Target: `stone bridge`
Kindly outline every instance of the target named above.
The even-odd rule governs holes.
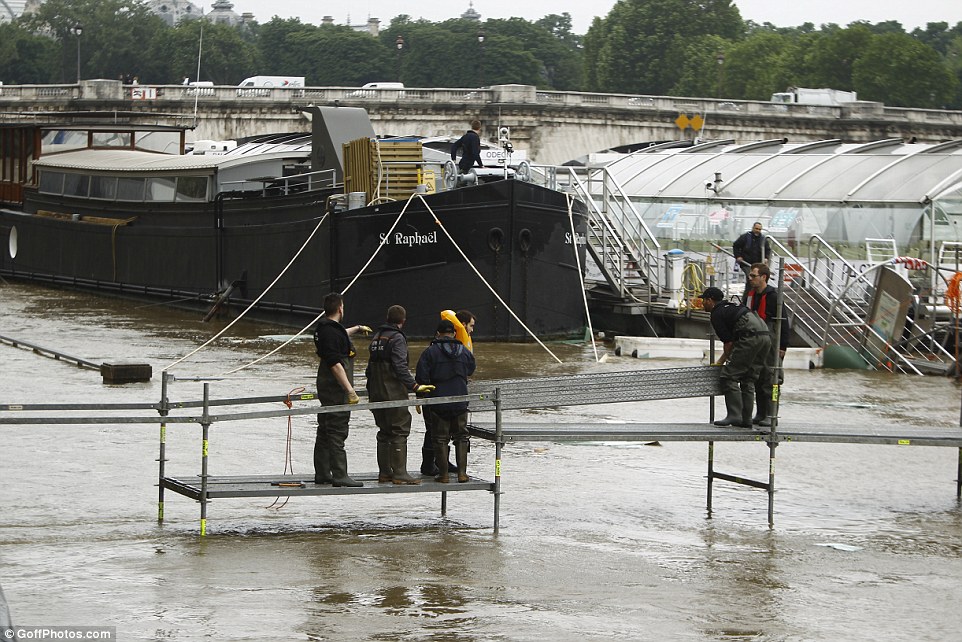
[[[527,150],[530,157],[541,163],[558,164],[605,148],[632,143],[690,138],[729,139],[741,142],[780,138],[803,141],[837,138],[849,142],[865,142],[887,138],[935,142],[962,137],[962,111],[892,108],[876,102],[861,101],[837,107],[717,99],[546,91],[527,85],[499,85],[481,89],[438,89],[368,90],[341,87],[259,88],[128,85],[112,80],[90,80],[71,85],[36,85],[0,86],[0,125],[41,119],[53,122],[71,112],[99,112],[103,117],[132,118],[134,122],[191,126],[188,141],[234,139],[258,134],[309,131],[311,126],[299,107],[313,104],[366,107],[376,132],[385,135],[461,135],[472,118],[482,119],[485,138],[497,139],[497,126],[509,127],[514,148]]]

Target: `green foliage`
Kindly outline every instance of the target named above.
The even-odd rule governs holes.
[[[0,81],[9,84],[45,84],[59,81],[60,47],[55,41],[47,37],[35,35],[18,24],[2,23],[0,27]]]
[[[191,20],[169,28],[137,0],[46,0],[35,13],[0,26],[0,79],[7,83],[75,82],[78,41],[83,78],[138,76],[141,83],[178,83],[185,77],[232,85],[251,75],[302,75],[314,86],[356,86],[373,81],[400,80],[410,87],[472,87],[511,83],[529,84],[546,89],[765,100],[789,86],[820,87],[859,91],[859,98],[906,106],[962,108],[962,23],[932,22],[908,35],[897,21],[782,27],[742,20],[732,0],[619,0],[605,17],[596,17],[585,35],[574,34],[569,13],[551,14],[533,22],[517,18],[476,21],[456,19],[435,23],[398,14],[376,38],[344,26],[316,25],[275,17],[265,23],[236,27]],[[197,79],[197,54],[203,25],[202,71]],[[70,30],[77,23],[84,27],[79,39]]]
[[[246,77],[255,74],[250,71],[257,68],[257,53],[254,46],[244,41],[239,30],[223,24],[214,24],[204,21],[194,20],[182,22],[173,28],[167,28],[155,38],[149,50],[148,59],[157,63],[153,73],[147,77],[149,82],[179,84],[184,77],[226,85],[237,84]],[[197,76],[198,53],[202,46],[200,72]]]
[[[37,33],[46,34],[61,43],[60,77],[64,82],[76,81],[77,46],[78,38],[71,29],[78,24],[84,27],[79,39],[82,77],[87,78],[117,78],[123,74],[142,75],[149,65],[143,55],[145,43],[149,43],[166,25],[142,4],[134,0],[46,0],[35,13],[29,14],[22,19],[22,24]]]
[[[591,48],[590,57],[595,68],[586,75],[592,90],[658,94],[666,94],[680,79],[682,71],[674,65],[664,64],[665,53],[683,46],[685,41],[711,34],[731,40],[741,36],[743,25],[738,9],[732,5],[730,0],[621,0],[613,8],[606,18],[593,24],[585,38],[585,49]]]
[[[891,106],[936,108],[947,104],[957,96],[959,80],[946,67],[935,50],[904,33],[886,33],[872,37],[853,67],[853,80],[860,99],[879,101]]]

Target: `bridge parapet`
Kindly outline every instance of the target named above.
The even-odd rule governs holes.
[[[195,124],[194,139],[226,139],[310,129],[299,107],[318,104],[365,107],[378,132],[413,132],[422,135],[459,135],[475,113],[484,122],[511,127],[514,145],[542,163],[559,164],[593,151],[630,143],[698,137],[744,142],[785,137],[798,142],[834,138],[850,142],[867,142],[884,138],[914,138],[920,142],[935,142],[962,137],[962,111],[896,108],[866,100],[835,107],[710,98],[550,91],[527,85],[497,85],[485,88],[432,88],[368,89],[353,87],[306,87],[302,88],[168,85],[124,85],[116,80],[86,80],[78,84],[0,86],[0,123],[46,120],[66,111],[102,111],[163,124],[178,124],[188,117]],[[699,130],[675,124],[679,114],[703,116]]]

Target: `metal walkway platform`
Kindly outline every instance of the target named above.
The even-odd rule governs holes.
[[[316,485],[313,481],[313,475],[262,475],[240,476],[208,476],[206,494],[209,499],[247,497],[280,497],[314,495],[341,496],[363,494],[435,493],[467,491],[494,491],[494,483],[472,476],[469,482],[458,483],[455,476],[451,483],[443,484],[435,481],[433,477],[422,477],[420,485],[397,485],[377,482],[378,473],[351,474],[354,479],[363,483],[364,487],[334,487],[330,485]],[[200,476],[183,478],[164,477],[162,481],[165,488],[195,500],[201,500],[203,482]]]
[[[518,423],[506,422],[501,425],[503,442],[522,442],[543,441],[560,442],[611,441],[694,441],[737,442],[742,441],[783,443],[804,442],[917,446],[962,447],[962,428],[942,429],[892,425],[864,427],[854,431],[851,427],[827,424],[817,425],[797,425],[790,423],[779,423],[777,430],[722,427],[700,423],[605,423],[601,424],[569,423]],[[472,436],[492,441],[497,439],[495,423],[471,423],[469,428]]]

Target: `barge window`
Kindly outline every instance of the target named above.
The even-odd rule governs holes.
[[[168,178],[155,177],[147,179],[147,189],[146,200],[150,201],[173,202],[175,193],[175,178]]]
[[[64,173],[45,170],[40,171],[39,191],[43,193],[59,195],[63,193],[64,179]]]
[[[117,192],[117,200],[126,201],[143,201],[145,190],[145,178],[130,178],[122,177],[118,179]]]
[[[105,199],[115,200],[117,190],[117,177],[109,176],[96,176],[91,176],[90,185],[90,198]]]
[[[64,195],[68,196],[87,197],[89,188],[90,177],[88,175],[65,173],[64,190]]]
[[[176,200],[180,202],[188,201],[197,202],[202,202],[207,200],[207,185],[208,181],[207,177],[198,177],[182,176],[177,178],[177,191]]]
[[[91,135],[91,146],[96,147],[114,147],[131,148],[131,134],[128,132],[93,132]]]

